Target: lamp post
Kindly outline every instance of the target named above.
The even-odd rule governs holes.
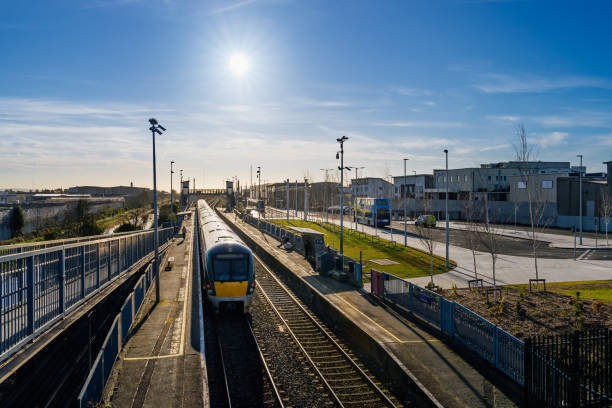
[[[414,176],[414,192],[413,190],[414,195],[413,200],[413,220],[416,216],[416,186],[417,174],[416,170],[413,170]]]
[[[173,172],[174,174],[173,167],[174,161],[170,161],[170,186],[171,184],[170,193],[170,214],[171,226],[174,230],[173,210],[173,189],[172,178]]]
[[[353,214],[354,218],[355,230],[357,233],[357,225],[356,206],[356,202],[355,195],[353,195]],[[366,168],[364,167],[366,166],[363,166],[359,167],[354,167],[355,173],[355,178],[357,181],[358,177],[358,170]],[[355,189],[356,191],[356,186]]]
[[[579,179],[579,224],[580,232],[579,237],[580,245],[583,245],[583,219],[582,215],[583,211],[582,206],[582,174],[583,156],[582,154],[575,156],[580,158]]]
[[[325,172],[325,179],[324,198],[324,202],[326,217],[326,222],[328,222],[327,213],[328,206],[327,201],[327,194],[329,175],[328,171],[335,170],[332,168],[328,169],[320,169],[320,170]]]
[[[449,225],[448,202],[449,179],[448,174],[448,150],[444,149],[445,156],[446,162],[446,186],[445,209],[446,233],[446,252],[445,265],[448,269],[449,265]]]
[[[340,137],[342,138],[337,138],[337,140],[340,144],[340,152],[336,154],[336,159],[340,158],[341,162],[339,168],[341,174],[340,193],[340,245],[341,267],[341,272],[343,272],[343,260],[344,262],[343,255],[343,171],[344,173],[343,156],[344,152],[343,147],[344,142],[349,138],[345,136]]]
[[[156,164],[155,141],[155,133],[162,135],[162,131],[167,131],[162,125],[161,126],[155,118],[150,118],[148,122],[152,125],[149,129],[152,133],[153,157],[153,190],[154,212],[154,246],[155,250],[154,269],[156,288],[156,302],[160,302],[159,264],[158,233],[158,213],[156,181]]]
[[[407,247],[407,212],[406,208],[407,192],[407,183],[406,168],[406,164],[409,159],[404,157],[403,161],[404,165],[404,198],[403,202],[404,222],[404,246]]]

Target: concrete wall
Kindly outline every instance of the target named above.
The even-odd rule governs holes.
[[[68,202],[48,203],[39,203],[23,204],[22,207],[24,214],[24,219],[25,223],[23,233],[29,233],[43,228],[51,221],[56,221],[61,222],[67,210],[71,210],[77,207],[78,201],[66,201]],[[10,219],[12,206],[2,206],[0,209],[0,240],[11,239]],[[89,202],[89,208],[91,213],[96,213],[107,208],[116,208],[123,207],[123,201],[115,199],[110,200],[102,199],[90,199]]]

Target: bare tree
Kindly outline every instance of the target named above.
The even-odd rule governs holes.
[[[434,284],[433,279],[433,253],[436,247],[437,241],[435,240],[436,232],[435,227],[429,227],[425,221],[421,224],[416,226],[418,237],[421,244],[430,255],[430,283],[433,287]],[[425,214],[429,214],[432,207],[432,202],[430,198],[423,198],[422,203]]]
[[[480,210],[482,214],[482,221],[478,223],[475,223],[475,234],[478,238],[478,241],[486,251],[490,254],[492,263],[492,273],[494,292],[494,301],[497,300],[496,272],[496,263],[498,255],[498,251],[500,244],[500,231],[491,220],[492,211],[489,207],[489,201],[486,193],[485,193],[482,201],[481,199],[482,206]]]
[[[518,145],[514,145],[516,161],[520,163],[518,167],[520,179],[517,191],[522,192],[527,204],[530,224],[527,234],[531,242],[532,250],[532,255],[534,260],[535,278],[539,280],[538,259],[538,250],[542,242],[539,238],[539,234],[548,227],[550,220],[546,218],[547,202],[542,195],[542,187],[537,185],[537,179],[533,165],[535,159],[532,146],[529,146],[526,131],[523,123],[520,123],[517,128]],[[536,287],[539,289],[539,282]],[[518,201],[518,197],[514,200]]]
[[[608,235],[608,225],[612,216],[612,196],[609,191],[602,191],[600,199],[599,209],[600,217],[603,219],[605,227],[606,242],[606,246],[609,246]]]
[[[476,206],[476,203],[472,196],[471,199],[467,201],[465,209],[467,230],[466,233],[468,240],[469,247],[472,253],[473,257],[473,261],[475,278],[473,279],[478,279],[476,256],[478,245],[479,240],[478,235],[478,228],[479,212]]]

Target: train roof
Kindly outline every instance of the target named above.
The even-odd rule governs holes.
[[[243,241],[227,225],[206,202],[205,200],[198,200],[198,210],[200,226],[203,236],[205,246],[207,250],[210,250],[213,246],[224,243],[233,244],[231,243],[239,244],[246,247]]]

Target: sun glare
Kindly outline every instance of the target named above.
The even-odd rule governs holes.
[[[232,73],[236,76],[241,76],[248,72],[249,68],[249,61],[244,55],[240,54],[235,54],[230,57],[229,64],[229,68]]]

